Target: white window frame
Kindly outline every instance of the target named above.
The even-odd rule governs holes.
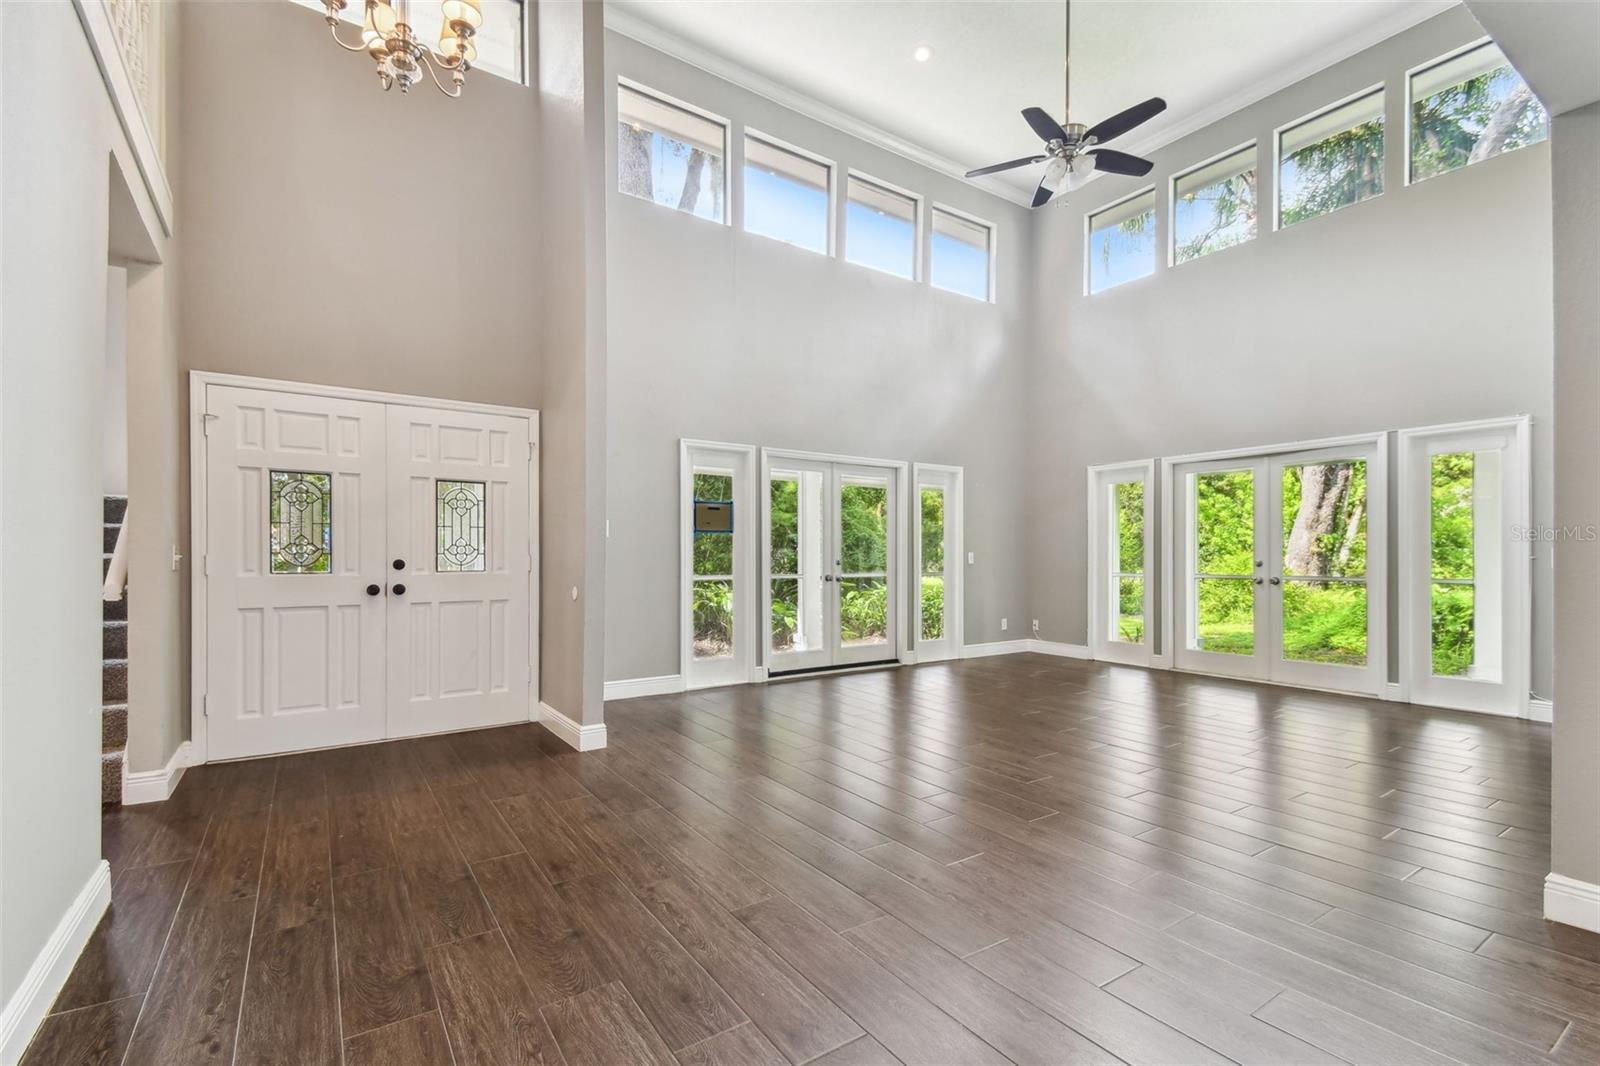
[[[1517,540],[1514,531],[1531,529],[1531,422],[1527,415],[1400,430],[1399,435],[1400,656],[1402,697],[1419,704],[1526,718],[1530,716],[1532,539]],[[1432,672],[1432,631],[1431,457],[1436,454],[1497,449],[1502,451],[1501,490],[1501,672],[1499,681],[1434,676]]]
[[[838,250],[839,213],[836,209],[839,195],[838,167],[835,161],[787,141],[746,126],[740,144],[739,191],[739,229],[746,234],[811,253],[835,257]],[[825,249],[822,253],[780,238],[748,229],[746,222],[747,197],[745,193],[744,178],[747,162],[746,146],[752,139],[772,148],[795,155],[825,167],[827,171],[827,195],[825,233]]]
[[[840,259],[845,263],[914,284],[924,283],[926,276],[924,266],[926,254],[925,231],[927,202],[921,194],[878,178],[852,167],[845,170],[845,178],[839,199]],[[849,182],[852,178],[913,201],[913,228],[912,275],[909,279],[871,265],[851,260],[849,256],[849,229],[847,220],[849,203]]]
[[[997,302],[997,225],[977,216],[934,200],[929,210],[928,261],[925,270],[931,288],[941,292],[946,292],[968,299],[977,299],[969,294],[934,283],[932,266],[934,214],[944,214],[983,228],[987,231],[987,271],[986,294],[982,302],[993,304]]]
[[[1088,297],[1100,296],[1117,289],[1153,278],[1157,275],[1161,257],[1153,251],[1150,273],[1106,288],[1097,293],[1092,291],[1092,237],[1094,230],[1093,222],[1096,217],[1148,194],[1152,196],[1152,211],[1154,220],[1159,224],[1161,215],[1157,185],[1150,184],[1084,214],[1083,228],[1082,277],[1083,296]],[[1158,232],[1156,239],[1161,239]]]
[[[755,446],[685,439],[680,441],[680,673],[686,690],[755,681],[755,645],[758,633],[766,630],[755,614],[764,598],[755,595],[757,553],[753,538],[762,527],[765,509],[757,493]],[[733,655],[723,659],[696,659],[693,654],[693,473],[709,469],[729,472],[734,484],[734,630]]]
[[[1364,98],[1374,95],[1380,95],[1379,113],[1384,125],[1384,187],[1376,196],[1342,206],[1304,221],[1309,222],[1335,215],[1342,211],[1379,198],[1389,192],[1387,177],[1391,147],[1391,130],[1387,112],[1388,98],[1386,82],[1381,81],[1357,91],[1275,128],[1272,134],[1272,154],[1271,158],[1273,197],[1271,217],[1271,231],[1276,232],[1287,229],[1281,222],[1282,162],[1282,143],[1284,134]]]
[[[1415,76],[1454,60],[1485,46],[1498,46],[1491,36],[1483,36],[1472,42],[1450,51],[1433,59],[1407,69],[1403,76],[1404,185],[1408,187],[1431,179],[1417,179],[1413,177],[1412,164],[1413,83]],[[1431,177],[1439,177],[1477,164],[1470,162]],[[1501,48],[1502,57],[1519,78],[1523,77]],[[1520,151],[1519,148],[1500,151],[1490,159]],[[1534,146],[1524,144],[1524,148]],[[1490,161],[1485,159],[1479,163]]]
[[[732,164],[733,125],[730,119],[653,88],[624,75],[617,75],[609,106],[611,118],[610,144],[607,150],[612,160],[610,179],[611,190],[621,196],[651,204],[704,223],[732,227],[736,206],[742,220],[742,204],[735,204]],[[723,149],[722,154],[723,185],[726,197],[722,220],[710,219],[622,190],[620,186],[620,161],[617,157],[617,140],[615,126],[620,120],[620,105],[615,88],[626,88],[670,107],[685,111],[720,126],[722,130]]]
[[[1095,660],[1149,667],[1155,658],[1153,647],[1157,634],[1153,609],[1157,584],[1155,579],[1157,486],[1156,459],[1088,466],[1087,470],[1088,572],[1088,613],[1090,657]],[[1144,487],[1144,539],[1143,567],[1145,629],[1142,644],[1111,640],[1107,634],[1112,617],[1112,601],[1116,596],[1113,583],[1119,575],[1111,569],[1111,553],[1114,549],[1110,531],[1109,492],[1114,485],[1139,481]]]
[[[1223,151],[1218,152],[1174,174],[1168,179],[1167,192],[1167,266],[1171,268],[1182,265],[1176,258],[1176,214],[1178,198],[1177,186],[1179,181],[1222,160],[1252,149],[1256,157],[1253,168],[1257,176],[1256,233],[1247,241],[1218,251],[1228,251],[1254,241],[1261,236],[1260,211],[1261,164],[1260,155],[1260,142],[1253,138]],[[1218,252],[1208,252],[1184,262],[1195,262],[1210,257]]]
[[[917,463],[913,465],[912,492],[907,494],[910,513],[908,525],[914,564],[910,571],[911,591],[907,598],[911,608],[908,633],[912,649],[912,662],[931,662],[961,658],[964,645],[964,469],[959,466]],[[942,639],[930,641],[921,639],[921,580],[923,576],[921,506],[921,492],[924,487],[940,489],[945,493],[945,517],[944,588],[945,627]]]

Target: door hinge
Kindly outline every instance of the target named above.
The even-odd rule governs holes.
[[[530,441],[528,447],[528,456],[530,461],[536,457],[536,443]]]
[[[202,713],[203,717],[209,717],[208,694],[202,694]]]
[[[220,419],[219,415],[213,414],[208,412],[201,415],[203,430],[203,435],[209,436],[211,427],[214,422]]]
[[[202,575],[209,577],[209,554],[202,554]]]

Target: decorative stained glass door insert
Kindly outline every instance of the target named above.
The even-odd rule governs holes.
[[[487,553],[485,539],[487,506],[484,482],[437,479],[436,483],[437,526],[436,569],[440,572],[483,572],[486,568]]]
[[[270,572],[274,574],[326,574],[332,571],[333,539],[332,512],[332,477],[329,473],[271,470],[269,480]]]

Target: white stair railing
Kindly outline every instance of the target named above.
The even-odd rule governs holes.
[[[125,510],[121,521],[105,579],[103,591],[103,600],[110,602],[120,601],[123,597],[126,586],[128,565],[127,554],[128,518]]]

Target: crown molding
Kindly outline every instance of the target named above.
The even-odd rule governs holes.
[[[606,5],[605,27],[798,113],[1006,201],[1027,207],[1032,195],[990,177],[967,179],[963,165],[835,108],[628,12]],[[1250,86],[1153,135],[1128,140],[1118,146],[1120,151],[1146,156],[1331,67],[1456,6],[1453,0],[1419,1],[1255,81]],[[1100,172],[1091,172],[1074,192],[1100,177]],[[1067,196],[1056,196],[1047,207],[1066,202]]]
[[[966,167],[949,158],[897,136],[877,126],[832,107],[807,94],[789,88],[756,71],[645,20],[632,13],[606,5],[604,27],[813,120],[1010,203],[1025,207],[1031,202],[1031,194],[1025,194],[1007,184],[988,177],[970,179],[965,177]]]

